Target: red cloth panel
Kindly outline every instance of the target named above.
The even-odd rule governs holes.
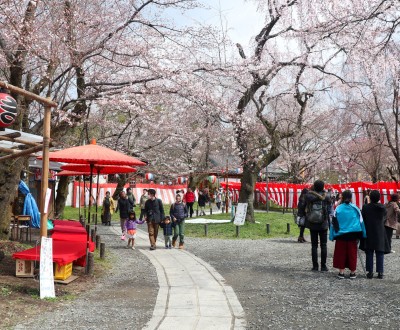
[[[55,226],[53,230],[50,230],[54,233],[58,232],[69,233],[81,233],[86,234],[86,232],[85,228],[81,226],[81,227],[63,226]]]
[[[67,241],[61,241],[53,240],[53,262],[57,263],[60,267],[80,258],[86,254],[86,242],[79,242],[75,241],[71,242]],[[39,246],[23,251],[15,253],[11,256],[15,259],[32,260],[40,260],[40,246]],[[92,242],[90,245],[90,251],[94,251],[94,245]]]
[[[54,240],[59,241],[67,241],[74,242],[72,241],[86,242],[87,240],[87,234],[85,233],[68,233],[60,232],[56,232],[52,234],[53,241]]]
[[[79,221],[65,220],[53,220],[53,223],[55,227],[58,226],[65,226],[78,227],[82,227],[81,223]]]

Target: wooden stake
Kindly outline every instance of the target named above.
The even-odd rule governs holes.
[[[100,244],[100,257],[101,259],[105,259],[105,243],[103,242],[101,243]]]

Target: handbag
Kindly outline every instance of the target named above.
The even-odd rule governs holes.
[[[296,224],[299,226],[305,226],[305,216],[299,217],[301,216],[297,216],[296,219]]]
[[[121,240],[125,241],[125,234],[122,234],[121,236]]]

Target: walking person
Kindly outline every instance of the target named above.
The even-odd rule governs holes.
[[[170,216],[175,225],[174,230],[174,235],[172,241],[172,246],[175,247],[176,245],[176,241],[179,235],[179,249],[183,249],[184,247],[184,235],[185,219],[188,215],[188,213],[187,206],[182,202],[180,194],[176,195],[176,199],[175,203],[172,204],[170,208]]]
[[[333,267],[339,269],[338,279],[344,279],[345,275],[344,274],[345,268],[350,268],[350,279],[354,279],[357,277],[356,273],[358,240],[362,238],[366,238],[366,232],[365,227],[361,213],[357,206],[351,203],[352,197],[352,192],[349,190],[344,190],[342,194],[343,202],[336,209],[333,217],[331,230],[330,233],[330,240],[336,240],[335,245],[333,261]]]
[[[129,215],[130,208],[130,204],[125,192],[121,191],[119,195],[119,198],[117,204],[116,212],[120,211],[120,225],[122,233],[123,235],[125,231],[125,221],[128,219]]]
[[[128,241],[127,248],[129,248],[131,242],[131,247],[133,250],[135,249],[134,244],[136,236],[137,226],[137,224],[143,224],[145,221],[136,219],[136,216],[135,211],[131,211],[130,210],[128,219],[126,220],[124,225],[126,238],[128,238]]]
[[[301,192],[300,196],[299,197],[298,208],[297,217],[300,218],[304,218],[304,220],[305,220],[306,213],[305,215],[306,197],[307,193],[308,195],[309,190],[306,188],[304,188]],[[298,242],[301,243],[307,242],[304,237],[305,225],[305,221],[303,221],[302,220],[302,224],[298,224],[298,225],[300,229],[300,233],[298,238]]]
[[[188,187],[187,191],[184,198],[188,209],[189,211],[190,218],[192,218],[193,214],[193,207],[195,200],[196,202],[196,197],[194,193],[190,187]]]
[[[165,248],[167,249],[171,249],[172,242],[173,230],[174,225],[172,221],[171,220],[170,216],[166,216],[164,220],[160,223],[160,227],[163,228],[163,231],[165,243]]]
[[[103,200],[102,207],[102,212],[101,216],[102,222],[103,225],[107,225],[111,226],[111,221],[112,213],[113,215],[115,209],[115,205],[114,201],[111,197],[110,195],[110,191],[108,191],[107,190],[106,195]]]
[[[140,213],[139,220],[142,220],[145,214],[145,204],[148,198],[148,191],[147,189],[143,189],[142,196],[141,194],[140,201],[140,207],[141,211]]]
[[[381,196],[378,190],[373,190],[369,193],[370,201],[368,204],[364,204],[362,210],[362,216],[364,221],[366,232],[366,238],[360,240],[360,249],[364,250],[366,255],[366,263],[367,279],[373,279],[374,254],[375,252],[376,262],[376,270],[379,279],[383,279],[384,269],[384,253],[391,253],[386,235],[384,224],[386,215],[386,207],[380,203],[380,198]]]
[[[198,201],[198,205],[200,209],[200,215],[206,215],[205,212],[205,206],[208,200],[206,194],[205,195],[204,191],[200,191],[199,194]]]
[[[215,198],[215,202],[218,210],[220,210],[221,206],[222,198],[222,192],[218,190],[216,192]]]
[[[327,234],[331,215],[332,215],[331,199],[324,189],[324,182],[321,180],[316,180],[313,185],[312,189],[306,194],[306,202],[300,211],[306,213],[305,227],[309,229],[311,238],[312,269],[314,271],[319,271],[318,254],[318,243],[320,243],[321,253],[321,271],[329,271],[326,265],[327,255]]]
[[[160,222],[165,218],[164,210],[162,202],[160,199],[156,198],[156,191],[153,189],[149,189],[148,192],[149,197],[145,204],[145,215],[148,227],[148,231],[150,243],[150,250],[156,250],[156,243],[158,234],[158,230]]]
[[[396,252],[392,250],[392,241],[393,231],[397,229],[398,218],[400,217],[400,209],[398,205],[399,198],[398,194],[391,194],[390,197],[390,201],[386,204],[387,216],[385,223],[385,229],[391,253],[392,253]]]
[[[127,193],[126,193],[129,203],[130,207],[129,211],[133,211],[136,205],[135,205],[136,203],[136,199],[133,193],[132,194],[132,190],[129,186],[129,188],[127,188]]]

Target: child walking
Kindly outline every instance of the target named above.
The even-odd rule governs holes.
[[[160,225],[163,229],[163,231],[165,242],[165,248],[167,249],[171,249],[172,240],[173,228],[173,224],[171,220],[170,216],[166,216],[164,220],[162,221]]]
[[[128,239],[128,243],[126,248],[130,248],[130,242],[132,246],[133,251],[135,249],[134,245],[135,237],[136,239],[136,234],[137,224],[142,224],[146,221],[141,221],[137,219],[136,220],[136,215],[134,211],[130,211],[129,214],[129,218],[126,220],[124,225],[126,236]]]

